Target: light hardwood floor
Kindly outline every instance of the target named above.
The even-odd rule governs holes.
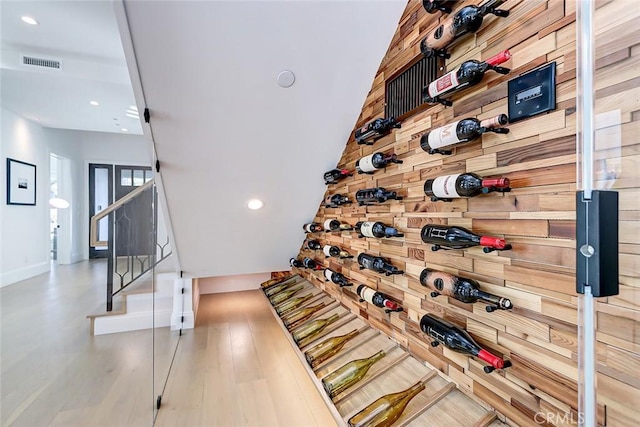
[[[156,329],[154,361],[151,331],[143,331],[92,337],[89,333],[89,322],[84,316],[96,312],[104,300],[105,261],[87,261],[72,265],[55,267],[52,272],[0,289],[0,426],[32,427],[49,426],[148,426],[152,425],[155,397],[163,385],[178,334],[165,328]],[[247,292],[202,296],[196,329],[184,331],[156,424],[162,426],[298,426],[335,426],[334,421],[258,290]],[[152,385],[154,363],[155,361],[155,390]]]

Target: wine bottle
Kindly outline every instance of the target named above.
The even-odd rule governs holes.
[[[325,199],[325,208],[337,208],[343,205],[344,204],[348,204],[352,203],[347,196],[346,196],[339,194],[333,194],[335,195],[327,196]]]
[[[487,119],[481,121],[475,118],[466,118],[429,131],[422,135],[420,144],[422,149],[430,154],[439,154],[448,155],[452,154],[452,150],[444,150],[441,148],[473,141],[480,137],[483,133],[490,132],[505,134],[509,133],[509,129],[502,126],[508,123],[508,116],[505,114],[501,114],[494,117]]]
[[[402,197],[398,196],[395,191],[387,191],[385,188],[379,187],[373,188],[358,190],[356,193],[356,199],[358,202],[359,206],[369,205],[377,203],[382,203],[388,200],[394,199],[397,200],[402,200]]]
[[[266,290],[276,285],[280,284],[284,284],[288,283],[292,281],[299,276],[291,274],[287,274],[289,275],[283,277],[273,278],[264,282],[261,283],[261,287],[266,293]]]
[[[331,170],[324,173],[324,180],[326,185],[336,183],[341,180],[349,176],[351,176],[354,174],[350,170],[346,169],[336,169]]]
[[[402,237],[405,235],[401,233],[395,228],[390,226],[387,226],[381,222],[361,222],[356,223],[355,227],[355,231],[359,233],[360,238],[364,237],[381,238]]]
[[[484,292],[480,290],[478,282],[472,279],[457,276],[447,273],[425,268],[421,273],[419,281],[422,285],[434,291],[430,293],[431,297],[436,297],[441,294],[454,298],[459,301],[471,304],[480,300],[490,304],[485,307],[487,312],[492,312],[497,309],[507,310],[513,308],[512,302],[508,299]]]
[[[286,300],[280,304],[275,307],[276,312],[281,316],[286,314],[295,309],[310,299],[315,295],[309,293],[302,296]]]
[[[477,60],[468,60],[464,62],[456,69],[446,74],[435,80],[423,88],[423,102],[431,104],[435,104],[439,103],[446,106],[452,106],[452,101],[442,99],[443,96],[447,96],[455,92],[474,85],[480,82],[487,71],[492,70],[501,74],[508,74],[510,69],[497,66],[511,58],[510,51],[506,50],[482,62]]]
[[[297,345],[301,348],[303,347],[313,339],[313,337],[317,335],[325,329],[329,325],[339,319],[340,315],[336,313],[331,316],[327,318],[314,320],[294,330],[292,334],[293,338]]]
[[[386,313],[393,312],[400,312],[404,310],[395,301],[390,300],[388,296],[369,287],[365,285],[359,285],[357,289],[357,293],[360,297],[361,301],[365,301],[380,308],[384,308]]]
[[[308,249],[313,250],[318,250],[322,248],[322,246],[318,240],[306,240],[305,245]]]
[[[329,397],[333,398],[361,380],[362,380],[371,367],[378,361],[385,357],[386,353],[382,350],[367,358],[359,359],[348,362],[322,379],[322,384]]]
[[[409,402],[417,395],[426,388],[424,382],[420,381],[403,391],[382,396],[367,406],[348,420],[349,427],[391,427],[401,416]]]
[[[298,283],[298,282],[295,281],[291,282],[287,281],[276,286],[273,286],[265,290],[265,296],[270,297],[283,291],[290,288]]]
[[[373,145],[375,141],[389,134],[393,128],[400,128],[401,124],[392,117],[385,119],[378,118],[368,123],[355,131],[355,138],[358,145]]]
[[[273,295],[269,299],[272,305],[275,306],[290,298],[298,292],[303,289],[303,285],[297,285],[287,290]]]
[[[342,259],[353,258],[353,255],[349,254],[348,252],[341,249],[338,246],[326,245],[323,248],[323,252],[326,256],[327,257],[334,257]]]
[[[327,219],[324,223],[324,230],[327,231],[340,231],[351,230],[352,228],[350,224],[344,224],[339,221],[335,219]]]
[[[464,7],[451,16],[426,37],[422,40],[420,45],[421,51],[426,57],[440,56],[446,58],[451,58],[446,50],[447,46],[460,37],[469,33],[474,33],[478,31],[482,25],[484,16],[491,14],[501,17],[507,17],[510,11],[497,9],[505,0],[490,0],[480,6],[472,5]],[[433,2],[426,1],[434,12],[437,6],[432,6]],[[429,12],[426,5],[425,8]]]
[[[424,186],[424,191],[427,196],[430,196],[431,201],[443,201],[450,202],[453,198],[471,197],[492,192],[508,192],[511,190],[509,186],[510,182],[508,178],[493,178],[485,179],[474,173],[464,173],[462,174],[448,175],[426,180]]]
[[[303,225],[303,229],[305,232],[306,233],[311,233],[315,232],[322,231],[322,229],[320,225],[316,223],[308,223]]]
[[[305,358],[312,368],[314,368],[340,351],[347,342],[359,334],[359,330],[355,329],[347,334],[330,338],[329,338],[314,346],[305,352]]]
[[[432,251],[436,251],[443,248],[456,249],[462,249],[474,246],[483,246],[484,253],[489,253],[498,250],[509,250],[512,248],[510,244],[506,244],[505,239],[487,236],[481,236],[474,233],[465,228],[456,226],[430,225],[426,225],[422,228],[421,237],[424,243],[429,243],[433,244]]]
[[[394,274],[402,274],[405,272],[399,269],[383,258],[361,253],[358,257],[358,264],[360,265],[360,269],[369,269],[379,273],[383,273],[387,276]]]
[[[489,373],[496,369],[503,369],[511,366],[511,363],[500,358],[481,348],[469,334],[464,330],[443,319],[434,316],[430,314],[426,314],[421,318],[420,325],[422,331],[434,340],[430,343],[434,347],[441,344],[454,351],[475,356],[491,365],[483,368],[486,373]]]
[[[422,0],[423,6],[427,13],[433,14],[438,11],[441,11],[445,13],[451,13],[452,9],[448,4],[454,4],[459,0]]]
[[[320,270],[324,269],[324,267],[320,265],[317,264],[316,261],[308,257],[305,257],[302,262],[302,267],[307,268],[314,270]]]
[[[326,280],[326,281],[330,281],[340,286],[341,287],[352,286],[352,284],[348,282],[347,278],[343,275],[334,271],[329,269],[325,269],[324,273]]]
[[[356,161],[356,169],[359,174],[365,173],[366,174],[372,174],[378,169],[382,169],[386,167],[389,163],[401,164],[404,162],[402,160],[398,160],[396,154],[392,154],[386,155],[381,152],[378,152],[365,156]]]
[[[301,324],[315,313],[320,310],[326,307],[326,304],[324,302],[308,307],[302,308],[294,312],[290,312],[288,315],[281,317],[284,324],[290,331]]]
[[[289,261],[291,267],[302,268],[303,266],[302,262],[299,260],[295,258],[291,258]]]

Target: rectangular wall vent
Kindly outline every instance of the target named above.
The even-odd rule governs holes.
[[[411,115],[416,113],[421,106],[427,107],[422,100],[422,92],[423,88],[442,74],[441,66],[443,66],[443,60],[439,58],[426,58],[420,55],[392,76],[386,81],[385,100],[385,118],[394,117],[400,121]]]
[[[60,60],[51,59],[34,57],[34,56],[21,55],[21,64],[28,66],[46,68],[51,69],[62,70],[62,61]]]

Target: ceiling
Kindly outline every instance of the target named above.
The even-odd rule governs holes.
[[[337,1],[129,1],[116,6],[119,22],[129,28],[133,50],[127,50],[127,60],[134,75],[140,74],[140,83],[133,79],[138,105],[149,107],[155,149],[161,165],[161,177],[182,271],[196,277],[228,275],[288,269],[288,259],[297,254],[303,239],[302,224],[313,219],[324,193],[323,172],[336,166],[407,2],[401,0]],[[285,68],[296,73],[295,85],[285,89],[278,85],[275,77]],[[266,203],[262,210],[250,211],[244,205],[249,198],[260,198]]]
[[[139,119],[125,116],[127,109],[135,102],[112,2],[96,0],[70,1],[30,1],[26,0],[14,1],[1,0],[1,12],[0,77],[2,85],[2,106],[45,127],[108,132],[122,132],[123,127],[128,133],[141,134],[142,130]],[[49,59],[58,59],[62,61],[62,70],[57,70],[21,65],[20,54]],[[21,16],[30,16],[38,21],[40,25],[28,25],[21,21]],[[89,101],[97,101],[99,106],[91,106]]]

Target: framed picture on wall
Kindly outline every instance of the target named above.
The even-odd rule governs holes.
[[[7,205],[36,205],[36,165],[9,158],[7,158],[6,171],[7,169]]]

